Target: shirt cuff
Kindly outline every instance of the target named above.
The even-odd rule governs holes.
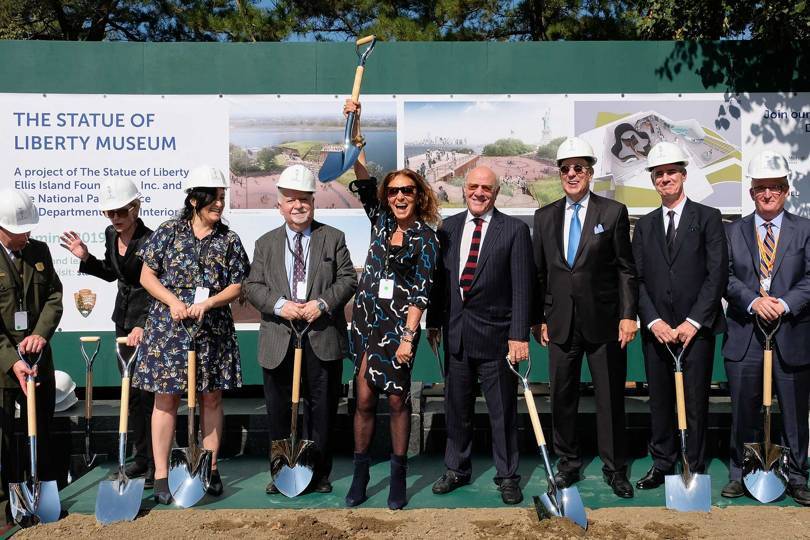
[[[791,312],[789,306],[783,299],[779,298],[778,300],[783,306],[786,314]]]
[[[688,322],[692,325],[698,330],[702,329],[702,325],[696,321],[692,319],[687,317],[686,320]]]
[[[758,297],[751,301],[747,308],[747,313],[749,314],[753,314],[752,308],[753,304],[757,299]]]
[[[288,300],[282,297],[275,303],[273,310],[275,315],[281,317],[281,311],[283,307],[288,301]]]
[[[651,331],[652,326],[659,321],[663,320],[660,318],[656,318],[647,325],[647,329]]]

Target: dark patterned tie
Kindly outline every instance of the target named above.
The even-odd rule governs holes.
[[[760,254],[759,275],[761,281],[769,278],[771,275],[775,257],[775,239],[773,234],[772,223],[767,222],[762,225],[766,228],[766,235],[761,247]],[[768,296],[768,292],[761,286],[760,291],[761,296]]]
[[[21,277],[23,274],[23,269],[22,265],[23,261],[21,251],[15,250],[11,252],[14,258],[13,262],[17,272]]]
[[[302,243],[302,233],[297,233],[295,237],[295,246],[293,272],[293,285],[295,290],[292,292],[297,302],[303,302],[306,298],[298,298],[298,282],[305,282],[305,273],[303,252]]]
[[[474,218],[475,227],[470,244],[470,248],[466,263],[460,278],[460,285],[465,295],[469,290],[476,270],[478,257],[480,252],[483,218]]]
[[[674,241],[676,234],[676,228],[674,220],[675,212],[674,210],[669,210],[667,214],[669,218],[668,224],[666,232],[666,242],[669,253],[671,256],[673,249]]]

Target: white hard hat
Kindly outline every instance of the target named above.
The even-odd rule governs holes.
[[[316,192],[316,179],[314,174],[306,167],[300,164],[296,164],[286,168],[281,174],[278,181],[277,186],[279,188],[295,190],[305,192]]]
[[[16,189],[9,188],[0,190],[0,226],[12,233],[19,234],[30,232],[39,222],[39,217],[37,209],[33,202],[32,198],[26,193]]]
[[[141,196],[141,194],[136,186],[131,180],[125,178],[117,177],[107,179],[102,182],[99,193],[99,209],[103,211],[112,210],[123,208],[133,201]]]
[[[586,141],[577,137],[569,137],[562,142],[557,151],[556,159],[559,166],[564,159],[580,157],[587,159],[592,166],[598,161],[590,144]]]
[[[217,168],[209,166],[200,166],[193,169],[185,179],[183,187],[183,191],[188,191],[194,188],[200,187],[219,188],[227,189],[229,186],[226,178],[222,171]]]
[[[648,154],[647,159],[647,170],[651,171],[657,166],[669,164],[682,163],[684,167],[688,165],[689,161],[688,156],[680,146],[674,143],[663,141],[654,145]]]
[[[78,402],[77,398],[74,391],[77,386],[69,374],[63,371],[54,370],[55,388],[55,411],[60,412],[68,409]]]
[[[766,150],[755,155],[749,162],[747,173],[751,179],[776,178],[787,178],[790,174],[790,170],[789,165],[785,157],[778,153]]]

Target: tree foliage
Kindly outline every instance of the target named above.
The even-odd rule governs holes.
[[[520,140],[515,138],[506,138],[502,139],[498,139],[493,143],[485,145],[482,151],[483,156],[517,156],[532,151],[533,147],[524,143]]]

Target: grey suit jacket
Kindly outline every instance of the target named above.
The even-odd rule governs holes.
[[[343,308],[353,295],[357,285],[357,278],[342,231],[314,220],[311,226],[312,234],[310,241],[307,274],[307,300],[323,299],[329,306],[328,311],[312,323],[306,337],[317,357],[324,361],[342,360],[348,352],[347,326]],[[293,334],[289,322],[274,314],[273,308],[280,298],[291,298],[285,263],[286,238],[284,224],[260,237],[256,242],[250,273],[244,285],[247,298],[261,313],[260,331],[258,349],[258,362],[263,368],[272,369],[280,365],[288,351]]]

